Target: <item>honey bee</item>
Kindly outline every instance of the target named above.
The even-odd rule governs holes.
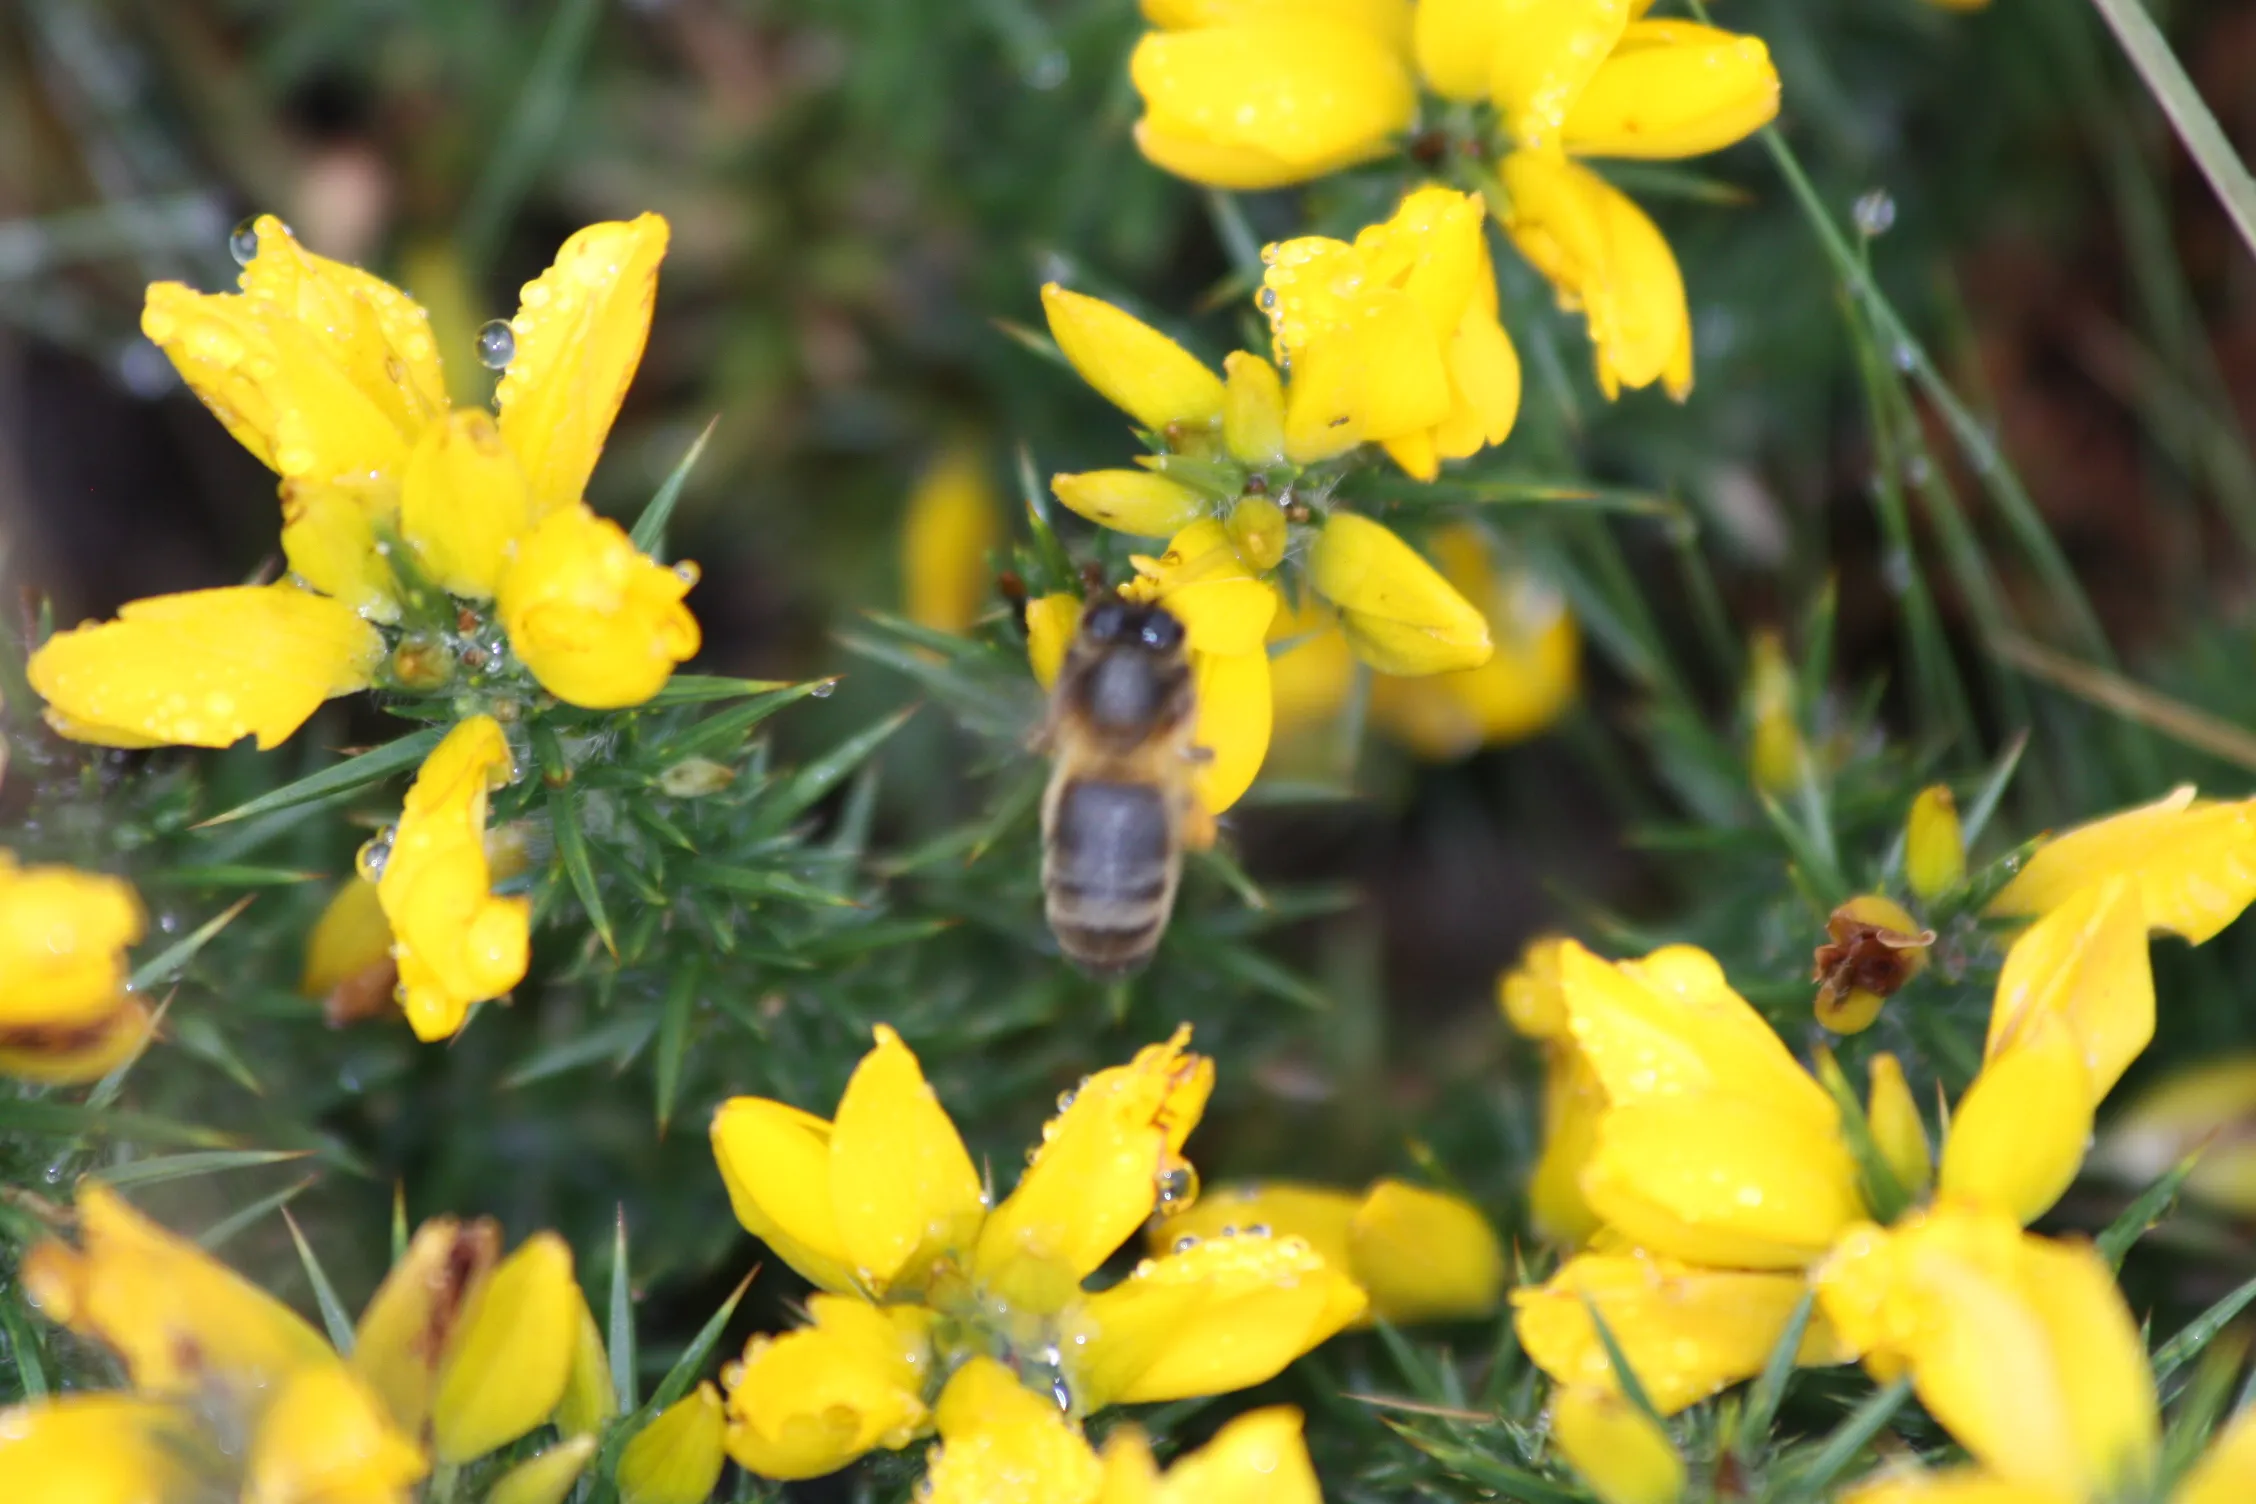
[[[1064,660],[1037,745],[1054,759],[1041,811],[1046,918],[1065,956],[1088,974],[1115,978],[1147,963],[1169,919],[1182,864],[1186,825],[1198,812],[1190,774],[1212,754],[1194,745],[1195,690],[1181,623],[1164,609],[1105,598],[1087,607]]]

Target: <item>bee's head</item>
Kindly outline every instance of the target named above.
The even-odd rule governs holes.
[[[1090,644],[1111,647],[1137,646],[1155,653],[1169,653],[1182,645],[1185,629],[1177,618],[1160,606],[1134,604],[1109,596],[1087,607],[1078,626],[1081,637]]]

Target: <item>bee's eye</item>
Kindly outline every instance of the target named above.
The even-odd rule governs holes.
[[[1141,642],[1154,650],[1165,651],[1178,646],[1183,638],[1183,628],[1176,618],[1164,610],[1154,609],[1147,615],[1139,634]]]
[[[1119,638],[1127,628],[1129,613],[1127,606],[1116,600],[1107,600],[1089,608],[1082,619],[1081,631],[1092,639],[1109,641]]]

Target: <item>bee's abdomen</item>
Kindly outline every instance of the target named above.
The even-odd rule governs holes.
[[[1176,884],[1178,856],[1163,791],[1150,785],[1074,779],[1055,790],[1045,831],[1044,878],[1049,923],[1067,957],[1086,971],[1113,975],[1133,969],[1147,960],[1168,920]]]

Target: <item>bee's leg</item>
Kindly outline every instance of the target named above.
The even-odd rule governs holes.
[[[1216,816],[1208,810],[1203,800],[1193,794],[1184,812],[1182,831],[1184,844],[1187,849],[1195,851],[1209,850],[1215,845],[1218,835]]]

